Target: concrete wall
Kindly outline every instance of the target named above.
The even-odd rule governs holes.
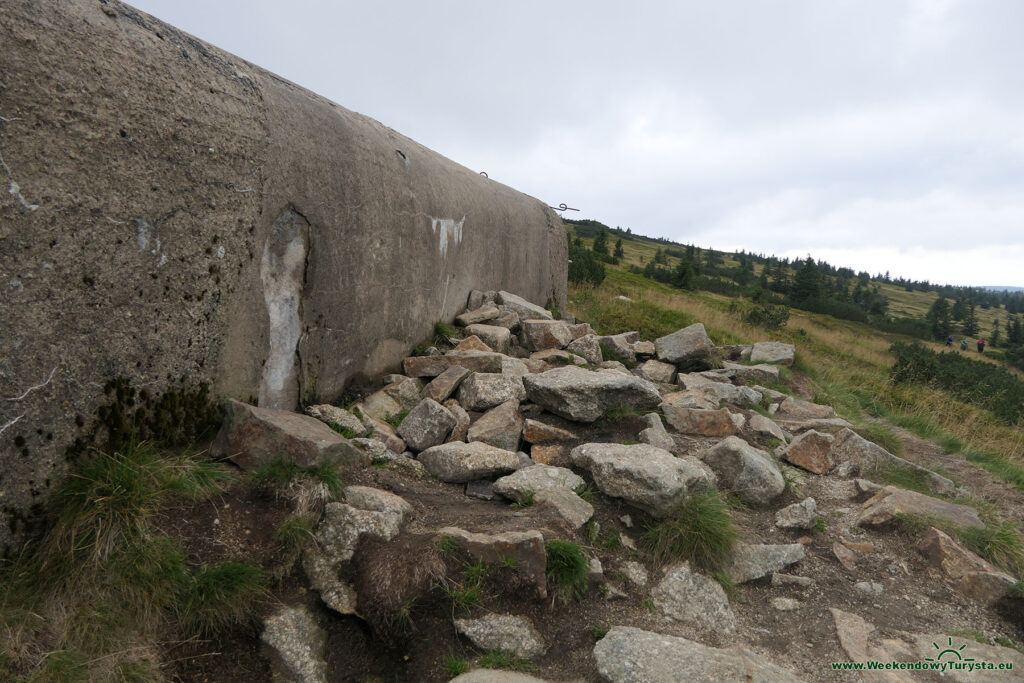
[[[88,432],[111,379],[121,377],[154,396],[179,383],[209,382],[219,394],[280,407],[336,398],[354,376],[376,374],[393,365],[430,333],[433,323],[461,312],[470,289],[507,289],[539,303],[565,304],[566,238],[559,218],[541,202],[468,170],[367,117],[352,112],[113,0],[3,0],[0,12],[0,184],[9,191],[0,193],[0,506],[4,513],[0,542],[3,547],[63,473],[67,446]]]

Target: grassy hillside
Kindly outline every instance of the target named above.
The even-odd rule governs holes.
[[[980,465],[1024,492],[1024,431],[997,419],[990,412],[930,387],[892,383],[889,374],[894,360],[889,348],[894,341],[909,339],[900,335],[882,332],[864,324],[792,309],[787,327],[771,332],[744,322],[744,305],[735,299],[707,292],[682,291],[627,271],[628,264],[650,259],[661,245],[641,239],[624,240],[625,257],[619,265],[606,264],[606,278],[599,287],[570,286],[569,311],[592,324],[600,334],[636,328],[644,338],[655,338],[697,321],[702,322],[717,345],[747,343],[772,339],[795,344],[798,351],[796,369],[810,380],[810,392],[817,402],[833,404],[842,417],[862,425],[883,419],[892,425],[904,427]],[[927,293],[904,293],[908,302],[913,294],[923,301]],[[929,346],[939,351],[944,345],[932,342]],[[632,302],[620,300],[618,296],[627,296]]]

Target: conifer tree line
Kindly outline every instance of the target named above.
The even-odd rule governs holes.
[[[740,251],[729,255],[734,264],[727,264],[723,252],[675,242],[664,238],[649,238],[634,234],[631,228],[611,227],[595,220],[564,220],[576,235],[570,243],[570,281],[598,283],[604,276],[603,263],[618,264],[626,257],[622,241],[643,241],[656,245],[654,256],[645,262],[628,264],[629,271],[681,290],[704,290],[737,297],[748,297],[757,304],[788,306],[866,323],[887,331],[902,333],[923,339],[944,340],[950,336],[986,340],[989,348],[1005,349],[1005,358],[1024,369],[1024,333],[1022,327],[1024,291],[995,291],[972,287],[943,285],[891,276],[889,272],[873,275],[811,258],[793,259]],[[883,283],[901,287],[906,291],[934,292],[939,295],[923,319],[889,315],[889,301],[880,288]],[[990,309],[1005,310],[1006,316],[998,315],[992,329],[982,329],[977,312]],[[584,246],[582,238],[593,240],[591,250]]]

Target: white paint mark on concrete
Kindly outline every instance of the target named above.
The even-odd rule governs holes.
[[[304,218],[289,209],[273,226],[271,235],[266,242],[261,262],[261,277],[269,320],[269,352],[263,371],[258,400],[259,407],[293,410],[298,399],[298,386],[296,353],[302,330],[300,306],[308,246],[308,229]]]
[[[432,231],[435,235],[439,235],[439,254],[445,259],[450,244],[456,246],[461,243],[465,216],[462,219],[457,222],[453,219],[443,219],[430,217]]]

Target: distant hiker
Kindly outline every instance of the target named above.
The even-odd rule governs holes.
[[[953,345],[953,341],[954,341],[952,336],[947,336],[946,342],[946,346],[952,347],[951,346]]]
[[[960,349],[965,352],[968,348],[968,343],[966,339],[962,339],[961,342]]]
[[[985,340],[981,339],[980,338],[977,342],[977,349],[979,353],[983,353],[986,344]]]

